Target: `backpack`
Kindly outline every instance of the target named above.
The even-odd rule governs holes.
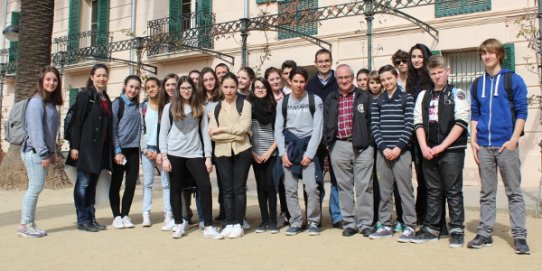
[[[77,112],[77,103],[74,103],[69,109],[64,119],[64,139],[70,141],[73,123],[74,116]],[[89,99],[85,107],[85,116],[83,120],[83,122],[84,122],[89,113],[93,108],[95,103],[95,95],[91,95],[94,93],[89,93]],[[92,102],[92,105],[89,110],[89,108],[88,104]]]
[[[241,115],[243,108],[244,103],[244,99],[242,99],[238,97],[236,100],[236,108],[239,114],[240,115]],[[219,121],[218,119],[219,113],[221,109],[221,102],[218,102],[214,109],[214,114],[217,124],[218,127],[219,125]]]
[[[26,111],[30,98],[28,98],[18,102],[14,104],[10,112],[9,116],[8,121],[4,123],[4,129],[5,137],[6,141],[11,144],[18,145],[22,145],[25,141],[28,136],[26,129]]]
[[[145,118],[147,110],[148,104],[148,100],[144,100],[142,104],[141,105],[141,110],[143,129],[143,133],[146,134],[146,127]]]
[[[508,97],[510,110],[511,110],[512,118],[513,123],[512,124],[513,129],[515,128],[516,118],[517,120],[515,109],[512,81],[513,72],[506,72],[504,78],[504,87]],[[477,94],[478,94],[478,83],[482,77],[477,77],[473,82],[472,91],[471,95],[478,105],[480,104]],[[525,131],[521,131],[521,136],[523,136]]]
[[[118,100],[119,108],[118,107],[117,117],[118,123],[116,124],[119,124],[121,119],[122,119],[124,113],[125,107],[125,102],[121,99],[123,98],[117,97],[114,102]]]
[[[282,113],[284,121],[284,129],[286,126],[287,114],[287,110],[288,102],[290,94],[287,94],[286,96],[285,94],[282,103]],[[310,92],[306,92],[309,96],[309,110],[311,114],[311,116],[314,116],[315,108],[315,101],[314,94]]]

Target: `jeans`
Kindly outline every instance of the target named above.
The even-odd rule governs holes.
[[[152,192],[154,181],[154,170],[156,166],[155,160],[150,160],[142,153],[141,157],[143,173],[143,207],[142,209],[143,213],[150,213],[152,206]],[[170,199],[170,188],[169,173],[165,171],[159,166],[160,171],[160,175],[163,197],[163,203],[164,213],[169,216],[173,215],[172,214]]]
[[[36,206],[39,194],[40,194],[44,187],[46,178],[48,172],[47,168],[43,168],[41,165],[41,157],[37,154],[32,151],[28,151],[30,152],[20,153],[25,166],[27,172],[28,180],[28,189],[24,195],[22,203],[21,216],[21,224],[27,224],[34,223]]]
[[[230,157],[217,157],[216,160],[217,171],[220,176],[222,183],[224,197],[225,219],[225,225],[239,224],[243,224],[243,220],[246,212],[246,186],[248,174],[251,163],[251,149],[249,149],[239,153]]]
[[[78,168],[76,182],[74,188],[74,201],[76,209],[77,219],[77,223],[80,224],[91,223],[95,218],[95,207],[96,187],[99,176],[99,174],[92,173],[79,169]]]

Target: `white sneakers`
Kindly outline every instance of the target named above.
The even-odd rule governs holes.
[[[134,226],[134,225],[128,215],[121,218],[121,216],[118,216],[114,218],[112,225],[112,227],[118,229],[129,228],[133,228]]]
[[[112,223],[112,227],[118,229],[123,229],[125,227],[123,223],[123,221],[121,217],[122,216],[118,216],[116,217],[115,217]]]
[[[227,238],[234,239],[244,236],[244,231],[240,224],[237,224],[233,225],[227,225],[218,235],[214,236],[214,239],[220,240],[221,239]]]
[[[172,235],[173,239],[181,239],[184,234],[184,229],[183,224],[175,224]]]
[[[134,225],[131,220],[129,216],[125,216],[122,218],[122,222],[124,226],[124,228],[134,228]]]
[[[150,227],[152,225],[150,217],[150,213],[148,212],[143,212],[143,218],[142,227]]]
[[[210,238],[214,238],[216,236],[220,234],[214,226],[210,226],[208,227],[204,227],[203,233],[204,237]]]
[[[170,231],[174,229],[175,223],[173,217],[170,215],[165,215],[164,224],[161,229],[163,231]]]

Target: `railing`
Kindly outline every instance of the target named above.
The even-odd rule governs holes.
[[[66,36],[60,37],[54,39],[54,54],[58,54],[64,52],[66,57],[65,62],[67,64],[74,64],[81,61],[81,56],[86,57],[106,58],[110,57],[110,53],[107,49],[107,44],[112,42],[113,38],[111,33],[104,34],[93,31],[87,31]]]
[[[470,50],[448,51],[443,51],[442,54],[446,60],[451,69],[449,79],[450,83],[461,89],[469,91],[471,84],[475,78],[482,75],[484,71],[484,67],[480,60],[479,56],[475,48]]]
[[[16,71],[16,61],[13,60],[13,56],[16,56],[18,53],[17,47],[11,47],[9,48],[0,50],[0,63],[3,64],[3,70],[4,74],[14,74]]]
[[[202,11],[186,14],[179,17],[167,17],[154,20],[148,21],[147,25],[149,37],[154,40],[160,42],[153,42],[148,47],[148,55],[153,55],[171,52],[183,49],[184,45],[195,47],[210,49],[214,47],[212,28],[215,23],[216,18],[214,13]]]

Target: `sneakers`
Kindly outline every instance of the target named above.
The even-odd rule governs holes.
[[[392,237],[393,233],[391,227],[385,226],[383,226],[380,228],[375,232],[369,235],[369,238],[372,239],[377,239],[388,238]]]
[[[480,249],[480,248],[492,246],[493,244],[493,240],[491,236],[489,237],[485,237],[480,235],[476,235],[476,237],[472,240],[468,242],[467,247],[470,248]]]
[[[252,228],[251,227],[250,224],[245,220],[247,219],[243,219],[242,229],[244,230],[248,230]]]
[[[189,221],[188,221],[185,219],[183,219],[183,223],[182,224],[183,228],[183,232],[187,232],[189,227]]]
[[[233,229],[233,227],[234,225],[229,224],[231,225],[226,225],[219,234],[213,237],[213,238],[218,240],[223,239],[226,237],[229,237],[230,234]]]
[[[308,232],[310,236],[315,236],[320,235],[320,229],[316,223],[310,223],[308,228]]]
[[[360,231],[360,235],[361,234],[365,237],[367,238],[368,237],[373,233],[373,229],[372,229],[368,227],[363,229]]]
[[[403,231],[399,238],[396,240],[401,243],[406,243],[410,242],[415,235],[415,232],[413,228],[406,226]]]
[[[175,224],[172,235],[173,239],[178,239],[182,238],[182,237],[184,233],[184,229],[183,224]]]
[[[204,223],[205,222],[201,221],[198,223],[198,227],[200,231],[204,231],[205,229]]]
[[[203,234],[203,236],[209,238],[213,238],[218,235],[220,234],[217,229],[213,226],[208,226],[210,227],[204,227]]]
[[[394,231],[395,232],[404,232],[405,228],[405,227],[403,223],[398,222],[395,224]]]
[[[116,216],[118,217],[115,217],[112,223],[112,227],[118,229],[123,229],[125,226],[123,222],[123,218],[122,220],[121,216]]]
[[[297,234],[301,231],[300,227],[291,226],[287,229],[286,234],[288,236],[293,236]]]
[[[39,238],[44,236],[43,234],[36,230],[36,229],[33,224],[29,224],[25,225],[20,225],[17,229],[17,234],[19,237],[32,238]]]
[[[129,216],[124,216],[122,219],[122,223],[124,226],[124,228],[134,228],[134,225],[131,220]]]
[[[279,225],[273,224],[272,223],[269,227],[269,232],[272,234],[276,234],[280,232],[280,230],[278,226]]]
[[[148,212],[143,212],[142,218],[143,217],[142,227],[150,227],[152,225],[150,217],[150,213]]]
[[[461,232],[451,232],[449,236],[449,247],[452,248],[459,248],[463,247],[464,243],[464,234]]]
[[[34,229],[35,230],[43,236],[47,236],[47,232],[44,230],[40,229],[37,225],[38,224],[33,223],[32,226]]]
[[[169,215],[165,215],[164,224],[161,229],[163,231],[170,231],[174,229],[175,223],[173,217]]]
[[[415,234],[415,236],[409,241],[412,243],[418,244],[433,241],[437,241],[438,239],[438,237],[428,232],[427,230],[423,229],[419,231]]]
[[[278,218],[278,222],[277,220],[278,225],[280,225],[285,226],[289,224],[287,216],[285,212],[281,212]]]
[[[530,254],[530,250],[528,245],[525,239],[514,239],[514,243],[515,253],[519,255],[528,255]]]
[[[228,234],[228,238],[233,239],[239,238],[243,236],[244,236],[244,232],[243,227],[239,224],[235,224],[232,229],[229,235]]]
[[[268,227],[268,224],[265,223],[261,223],[255,231],[257,233],[262,233],[266,231],[267,231]]]

